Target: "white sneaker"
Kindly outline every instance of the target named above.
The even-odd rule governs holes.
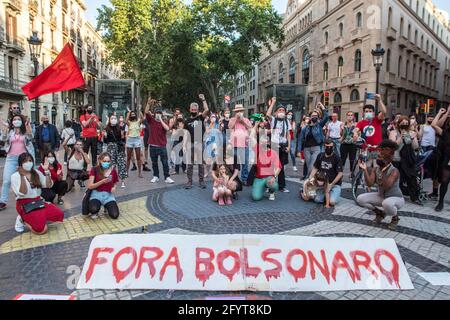
[[[97,220],[99,217],[99,215],[97,214],[93,214],[89,217],[93,220]]]
[[[19,233],[23,233],[25,230],[25,225],[24,225],[22,220],[20,216],[17,216],[15,226],[15,231]]]
[[[286,193],[290,193],[290,190],[289,190],[285,188],[285,189],[280,190],[281,192]]]
[[[126,187],[124,180],[121,184],[121,188],[126,188]]]
[[[296,166],[293,166],[293,171],[295,172],[299,171],[298,170]]]
[[[157,177],[153,177],[153,179],[149,182],[154,183],[160,182],[158,181],[161,180]]]
[[[275,199],[275,193],[271,193],[269,196],[269,200],[272,201],[276,200]]]
[[[173,180],[169,177],[168,176],[165,180],[166,183],[170,184],[174,184],[176,182]]]

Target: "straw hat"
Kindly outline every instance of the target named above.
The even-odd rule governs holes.
[[[245,111],[245,109],[243,105],[242,104],[238,104],[234,107],[236,108],[232,111],[234,112],[238,112]]]

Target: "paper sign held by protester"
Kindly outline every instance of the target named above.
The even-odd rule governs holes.
[[[92,242],[77,287],[79,289],[151,289],[225,291],[327,291],[350,290],[403,290],[414,289],[394,239],[309,237],[274,235],[179,235],[157,234],[119,234],[96,236]]]

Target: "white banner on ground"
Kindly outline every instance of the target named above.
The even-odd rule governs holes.
[[[158,234],[118,234],[97,236],[93,240],[76,289],[154,289],[239,291],[243,290],[258,291],[327,291],[350,290],[401,290],[414,289],[394,239],[309,237],[274,235],[180,235]]]

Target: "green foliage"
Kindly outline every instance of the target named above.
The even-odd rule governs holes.
[[[227,83],[228,79],[239,71],[247,72],[258,60],[263,46],[267,46],[271,43],[282,44],[283,34],[280,28],[281,19],[273,8],[269,0],[194,0],[189,7],[180,0],[111,0],[112,7],[103,6],[99,9],[98,28],[104,35],[111,61],[122,63],[125,72],[133,76],[140,83],[145,95],[149,94],[164,101],[167,106],[184,106],[197,97],[199,92],[205,92],[211,102],[213,108],[217,106],[219,85]]]

